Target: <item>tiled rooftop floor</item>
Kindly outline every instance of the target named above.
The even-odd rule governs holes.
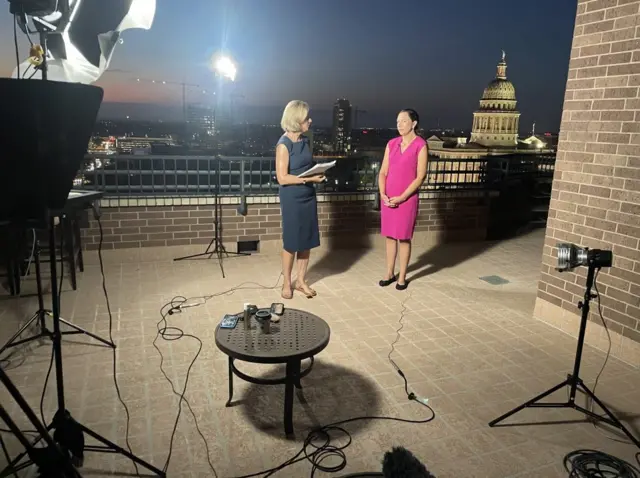
[[[217,261],[171,261],[186,249],[147,249],[104,252],[105,268],[114,321],[113,332],[118,348],[118,381],[131,415],[130,442],[134,452],[161,468],[166,460],[179,401],[160,371],[160,357],[154,346],[160,307],[174,296],[199,296],[218,293],[250,280],[266,287],[242,289],[170,317],[169,323],[203,339],[203,349],[191,373],[187,397],[209,446],[211,460],[221,478],[252,473],[277,465],[296,453],[309,427],[361,415],[385,415],[417,419],[429,416],[425,408],[406,400],[401,380],[387,359],[405,300],[405,325],[394,356],[416,393],[428,399],[436,413],[435,421],[422,425],[367,421],[346,426],[355,439],[347,451],[348,467],[337,475],[379,469],[384,452],[399,444],[411,450],[439,477],[563,477],[562,456],[577,448],[597,448],[634,463],[634,447],[606,438],[610,434],[584,422],[577,412],[539,409],[520,412],[512,421],[572,420],[577,422],[489,429],[487,422],[565,378],[572,367],[575,339],[532,319],[544,232],[538,231],[497,244],[453,245],[415,251],[416,279],[405,293],[376,286],[384,268],[382,251],[342,251],[312,258],[311,276],[319,295],[311,301],[297,294],[287,305],[315,313],[331,324],[331,345],[317,357],[316,367],[303,382],[306,404],[295,401],[294,420],[298,439],[288,442],[282,435],[282,387],[259,387],[236,380],[236,398],[243,399],[237,407],[227,408],[227,358],[215,347],[214,330],[223,313],[239,311],[245,301],[264,306],[279,300],[279,288],[273,289],[279,274],[279,255],[265,254],[225,260],[226,279],[222,279]],[[63,343],[67,408],[82,423],[124,446],[125,413],[118,402],[112,378],[112,352],[78,336]],[[96,257],[88,254],[86,270],[75,293],[65,284],[62,296],[62,317],[103,336],[108,336],[108,319]],[[611,358],[596,392],[639,433],[640,373],[624,363]],[[169,476],[210,476],[204,444],[185,405],[173,445]],[[11,357],[10,376],[37,411],[51,352],[48,341]],[[181,388],[189,365],[199,347],[194,339],[186,337],[174,342],[158,341],[168,376]],[[35,297],[0,301],[1,342],[37,309]],[[105,476],[110,472],[133,473],[131,462],[118,456],[87,453],[84,475]],[[582,377],[591,384],[603,362],[604,354],[587,346],[584,356]],[[302,461],[275,476],[309,477],[310,465]],[[44,403],[44,413],[49,419],[55,409],[55,387],[51,378]],[[493,275],[509,280],[508,284],[494,286],[478,278]],[[1,402],[26,426],[3,389]],[[244,367],[258,376],[274,373],[267,367]],[[12,452],[18,449],[11,436],[4,436]],[[34,289],[32,278],[26,280],[25,291]]]

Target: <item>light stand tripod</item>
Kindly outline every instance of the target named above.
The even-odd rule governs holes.
[[[13,336],[8,341],[0,350],[0,355],[8,348],[15,346],[45,337],[51,337],[52,333],[46,328],[45,320],[45,316],[51,316],[51,312],[44,308],[42,287],[40,269],[40,245],[36,243],[34,250],[39,309],[31,319]],[[47,26],[41,22],[36,22],[38,29],[43,55],[42,63],[38,67],[42,73],[42,80],[47,82],[47,39],[48,37]],[[115,348],[115,344],[83,329],[61,318],[60,321],[75,330],[62,332],[62,335],[75,334],[84,334],[110,347]],[[39,320],[40,331],[37,335],[21,340],[17,340],[25,330],[27,330],[35,320]],[[57,290],[52,284],[52,294],[57,294]],[[54,248],[53,260],[55,259],[55,250]],[[61,249],[61,255],[65,254]]]
[[[216,178],[217,182],[214,192],[214,235],[207,247],[205,252],[176,258],[173,261],[178,261],[201,258],[206,259],[210,259],[216,253],[223,278],[226,278],[223,263],[223,253],[228,259],[231,253],[232,257],[245,256],[249,256],[249,253],[239,252],[230,252],[226,250],[222,240],[222,206],[220,202],[219,193],[221,185],[221,175],[220,158],[217,158],[218,165]]]
[[[106,453],[118,453],[128,458],[139,465],[162,477],[166,476],[164,472],[103,437],[85,426],[74,420],[70,413],[65,409],[65,399],[62,354],[62,334],[60,328],[59,305],[59,298],[57,294],[57,288],[54,221],[51,217],[49,224],[49,252],[51,263],[52,303],[53,329],[52,337],[57,393],[58,409],[54,416],[52,423],[46,428],[49,430],[54,429],[54,439],[66,454],[70,455],[77,466],[82,466],[84,459],[84,451],[90,451]],[[8,466],[7,470],[13,471],[16,466],[28,453],[27,451],[17,456]],[[103,445],[85,445],[84,434],[88,435]],[[1,472],[0,477],[5,475]]]
[[[593,286],[596,273],[602,267],[611,267],[612,254],[608,251],[590,250],[584,249],[584,260],[588,268],[585,290],[584,300],[578,303],[578,307],[581,311],[581,319],[574,365],[572,374],[568,375],[567,379],[489,423],[489,427],[494,427],[507,418],[526,408],[570,408],[578,411],[597,421],[606,423],[622,431],[636,446],[640,448],[640,441],[632,435],[630,431],[622,424],[608,408],[583,381],[579,375],[586,330],[590,308],[590,300],[599,297],[591,292]],[[603,410],[605,415],[599,415],[575,403],[577,390],[580,390]],[[564,402],[556,402],[538,403],[543,399],[567,386],[570,387],[568,400]]]
[[[38,419],[35,413],[29,406],[27,402],[9,378],[2,368],[0,368],[0,380],[22,410],[46,444],[45,448],[37,448],[29,441],[4,408],[0,404],[0,419],[5,422],[9,429],[24,447],[28,456],[37,467],[41,477],[72,478],[82,477],[73,466],[68,455],[63,452],[54,441],[45,427]],[[17,477],[17,472],[27,467],[31,463],[25,463],[10,470],[8,469],[0,475],[1,478],[13,474]],[[7,461],[10,461],[7,451]]]
[[[57,410],[51,423],[46,426],[47,430],[54,430],[53,439],[67,456],[71,457],[77,465],[82,465],[85,451],[120,454],[163,478],[166,474],[76,421],[66,409],[62,354],[62,339],[59,301],[54,220],[57,212],[64,209],[75,177],[82,164],[103,97],[103,90],[97,87],[76,83],[49,81],[34,81],[0,78],[0,94],[5,100],[0,103],[0,117],[9,117],[13,120],[0,130],[0,142],[3,146],[3,159],[0,163],[0,220],[19,225],[34,222],[48,231],[52,300],[53,331],[51,335],[56,378]],[[21,463],[28,453],[24,451],[8,465],[7,470],[13,470]],[[18,178],[30,177],[30,187],[27,191]],[[85,445],[85,435],[95,439],[100,445]]]
[[[41,248],[39,242],[34,238],[35,242],[33,250],[38,301],[38,310],[0,349],[0,355],[8,349],[23,344],[46,337],[53,338],[53,333],[47,328],[45,320],[47,316],[53,318],[53,314],[50,310],[46,310],[44,304],[44,294],[42,286],[41,265],[40,258]],[[61,323],[73,329],[69,331],[61,331],[61,335],[67,335],[84,334],[112,348],[115,348],[115,344],[76,325],[67,321],[63,318],[59,318]],[[39,333],[28,338],[20,339],[21,336],[37,320],[39,327]],[[59,292],[52,287],[52,295]]]

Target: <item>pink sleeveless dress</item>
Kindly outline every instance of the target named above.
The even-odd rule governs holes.
[[[388,144],[389,150],[389,165],[386,180],[386,194],[389,198],[402,195],[406,189],[417,176],[418,154],[426,144],[425,140],[417,136],[404,152],[401,149],[402,137],[392,139]],[[417,192],[397,207],[391,208],[381,204],[381,232],[383,236],[399,240],[412,240],[418,211],[419,197]]]

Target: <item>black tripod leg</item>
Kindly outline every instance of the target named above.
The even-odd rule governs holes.
[[[223,278],[226,278],[225,271],[224,272],[223,258],[222,253],[223,255],[222,249],[220,248],[216,245],[217,252],[217,256],[221,272]]]
[[[595,419],[606,423],[622,431],[631,441],[636,447],[640,448],[640,442],[615,416],[601,400],[585,385],[581,383],[580,387],[585,394],[603,410],[607,417],[603,417],[581,407],[577,407],[578,410]]]
[[[41,334],[20,340],[16,340],[29,328],[30,328],[34,321],[38,320],[42,313],[38,312],[28,320],[3,346],[0,350],[0,354],[10,348],[41,338],[45,334]]]
[[[11,458],[6,447],[2,434],[0,434],[0,446],[2,449],[5,457],[7,461],[7,463],[11,463]],[[15,478],[19,478],[19,477],[16,470],[14,468],[13,474]]]
[[[0,403],[0,419],[5,422],[14,435],[21,443],[24,447],[26,451],[17,456],[5,469],[0,472],[0,476],[7,476],[7,470],[22,469],[17,465],[27,454],[34,462],[35,455],[33,451],[34,444],[43,439],[47,446],[52,453],[58,467],[58,471],[66,471],[65,477],[80,477],[80,475],[73,467],[67,455],[61,452],[58,446],[53,440],[49,433],[49,429],[40,422],[35,413],[29,406],[27,402],[1,367],[0,370],[0,381],[5,387],[39,434],[39,438],[34,443],[30,443]],[[41,463],[35,463],[40,467]]]
[[[218,166],[217,183],[214,198],[214,229],[215,227],[214,236],[215,246],[214,250],[217,254],[220,269],[223,278],[226,278],[223,262],[223,253],[226,252],[222,240],[222,209],[219,197],[219,193],[221,186],[221,168]],[[244,177],[240,180],[243,181]]]
[[[154,473],[159,476],[163,477],[167,476],[164,472],[150,464],[139,458],[125,449],[106,439],[83,425],[79,425],[82,431],[107,447],[113,452],[123,455],[142,467]]]
[[[542,393],[528,401],[497,418],[490,422],[488,426],[493,427],[502,421],[526,408],[530,407],[535,406],[537,402],[543,399],[566,386],[570,384],[570,380],[568,379],[563,382],[558,384],[550,389]],[[539,406],[544,406],[544,404],[539,404]],[[551,405],[560,406],[557,404],[553,404]]]
[[[207,259],[210,259],[212,256],[216,251],[211,247],[214,247],[215,243],[215,236],[210,242],[209,244],[203,253],[199,253],[180,257],[172,259],[175,261],[179,261],[197,258],[201,257],[208,256]]]
[[[81,333],[86,335],[112,348],[116,348],[116,345],[112,342],[102,338],[101,337],[86,330],[64,319],[60,318],[60,323],[64,324],[71,328],[75,330],[71,331],[63,331],[61,335],[73,334],[77,334]]]

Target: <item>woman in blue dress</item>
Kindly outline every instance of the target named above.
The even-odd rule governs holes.
[[[279,186],[279,195],[282,220],[283,242],[282,262],[284,281],[281,295],[285,299],[292,299],[294,289],[302,293],[308,298],[316,297],[316,291],[310,288],[305,279],[310,255],[310,250],[320,245],[315,184],[323,182],[326,178],[322,175],[303,178],[297,176],[310,169],[314,164],[309,141],[303,134],[308,131],[311,124],[308,104],[302,101],[290,101],[282,114],[281,127],[285,132],[276,145],[276,173]],[[292,285],[291,274],[297,255],[297,273],[295,289]]]

